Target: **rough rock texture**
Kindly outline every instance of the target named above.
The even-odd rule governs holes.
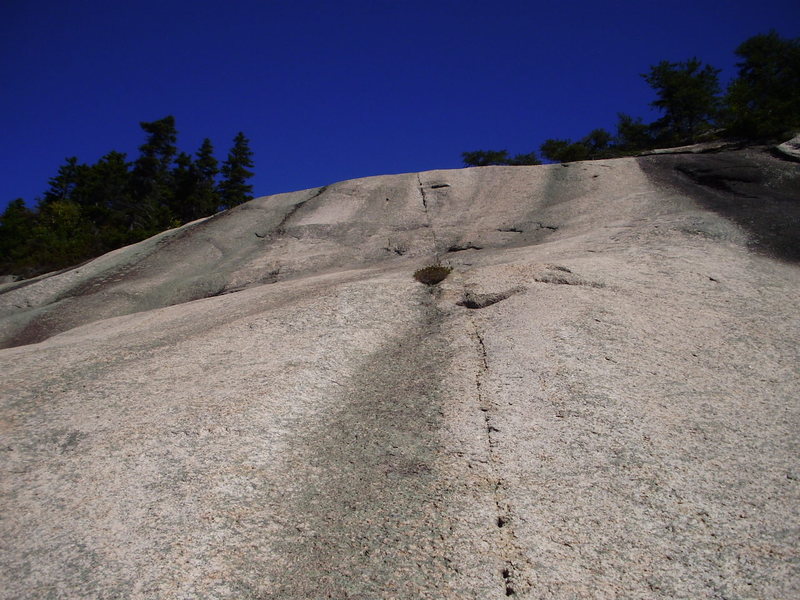
[[[532,167],[492,167],[368,178],[257,200],[58,274],[0,285],[2,400],[0,407],[0,598],[72,598],[350,598],[787,598],[800,596],[800,405],[800,272],[799,267],[800,165],[752,149],[718,154],[669,155]],[[438,286],[422,286],[411,273],[438,259],[454,269]]]
[[[777,146],[776,149],[779,154],[794,160],[800,160],[800,134]]]

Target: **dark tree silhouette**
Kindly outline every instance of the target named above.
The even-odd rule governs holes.
[[[205,138],[196,154],[196,159],[194,165],[196,186],[194,192],[194,202],[195,212],[191,218],[197,218],[215,213],[219,209],[220,200],[215,181],[219,171],[218,161],[213,155],[213,146],[210,139]]]
[[[520,154],[510,157],[507,150],[477,150],[479,151],[463,152],[462,159],[465,167],[484,166],[520,166],[541,164],[534,152],[524,154]]]
[[[656,91],[658,98],[650,104],[664,112],[664,116],[652,125],[660,132],[660,138],[666,142],[694,142],[700,134],[710,130],[719,113],[720,101],[718,96],[720,89],[718,78],[719,70],[708,65],[704,66],[700,60],[693,58],[687,61],[675,63],[664,61],[652,67],[649,73],[641,75],[649,85]]]
[[[13,274],[28,277],[50,270],[69,266],[127,244],[139,241],[168,227],[213,214],[220,206],[219,190],[216,183],[219,168],[210,139],[204,139],[193,160],[189,154],[179,153],[176,147],[177,135],[174,118],[170,116],[157,121],[140,123],[147,136],[139,157],[131,166],[124,154],[112,150],[92,165],[80,163],[77,157],[67,158],[32,211],[21,198],[12,202],[0,216],[0,274]],[[240,132],[225,164],[226,179],[223,183],[232,204],[250,199],[253,187],[246,183],[253,165],[247,139]]]
[[[509,160],[508,150],[476,150],[478,151],[463,152],[462,157],[464,165],[468,167],[499,165],[507,165]]]
[[[221,168],[223,179],[219,187],[221,204],[228,209],[252,199],[253,186],[245,182],[254,175],[250,170],[254,165],[252,159],[252,152],[249,147],[249,141],[240,131],[234,139],[234,144]]]
[[[750,37],[736,49],[736,54],[743,60],[738,63],[738,77],[732,82],[727,91],[726,100],[729,111],[730,128],[734,134],[757,138],[775,137],[800,127],[800,39],[782,39],[775,31]]]
[[[130,227],[151,234],[170,225],[170,215],[167,209],[171,201],[173,183],[171,169],[172,163],[177,153],[176,143],[177,137],[174,117],[168,116],[153,122],[141,122],[140,126],[147,134],[146,142],[139,148],[141,154],[134,164],[132,175],[132,186],[137,205]]]
[[[629,153],[653,147],[654,141],[651,134],[651,130],[650,126],[644,123],[641,118],[635,118],[629,115],[622,113],[618,113],[618,120],[616,128],[617,132],[614,141],[613,147],[615,152],[620,153]]]

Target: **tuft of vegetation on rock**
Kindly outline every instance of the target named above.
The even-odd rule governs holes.
[[[430,286],[438,284],[448,276],[452,270],[452,268],[444,265],[434,264],[420,269],[414,272],[414,278],[421,283]]]

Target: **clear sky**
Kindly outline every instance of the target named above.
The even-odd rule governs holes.
[[[639,75],[661,60],[682,61],[694,56],[721,69],[723,85],[735,74],[735,47],[750,36],[774,29],[783,37],[800,37],[799,0],[575,0],[571,1],[385,0],[251,0],[216,2],[197,0],[1,0],[0,19],[0,208],[19,196],[32,205],[68,155],[90,163],[112,149],[126,152],[132,161],[145,137],[138,123],[175,115],[179,149],[194,153],[204,137],[212,138],[218,159],[223,160],[238,130],[250,138],[256,166],[253,182],[256,196],[303,189],[361,176],[460,167],[462,150],[507,149],[512,153],[530,152],[548,137],[579,138],[598,126],[613,130],[618,112],[655,119],[647,104],[655,97]]]

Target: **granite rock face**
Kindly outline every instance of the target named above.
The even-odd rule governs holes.
[[[800,166],[757,148],[710,154],[675,154],[531,167],[490,167],[375,177],[259,199],[62,272],[0,285],[0,457],[0,598],[416,598],[786,598],[800,596],[800,434],[800,253]],[[428,287],[413,279],[414,270],[438,262],[454,269],[442,283]]]
[[[779,153],[791,159],[800,160],[800,134],[777,146],[776,149]]]

